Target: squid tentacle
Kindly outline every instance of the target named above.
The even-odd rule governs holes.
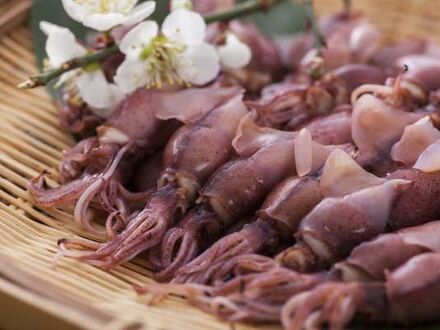
[[[83,193],[79,199],[75,208],[74,213],[74,218],[77,223],[81,225],[85,228],[94,233],[101,235],[105,234],[105,232],[98,231],[92,227],[91,222],[92,218],[90,217],[88,208],[91,202],[99,192],[101,192],[105,186],[108,186],[108,181],[114,174],[121,160],[127,151],[131,146],[127,144],[127,145],[120,149],[110,164],[108,169],[103,174],[98,176],[95,182],[92,183]]]

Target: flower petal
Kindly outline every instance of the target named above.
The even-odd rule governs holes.
[[[125,15],[121,13],[115,12],[110,13],[96,13],[85,16],[83,20],[83,25],[85,26],[101,32],[107,31],[123,23],[125,19]]]
[[[218,51],[222,65],[227,68],[235,69],[245,67],[251,61],[252,55],[251,49],[244,43],[240,41],[238,37],[234,34],[228,33],[226,37],[226,41],[225,45],[218,47]]]
[[[138,57],[143,48],[147,46],[155,36],[157,36],[159,28],[157,23],[153,21],[148,21],[141,23],[126,34],[120,43],[119,47],[122,53],[127,54],[132,54]]]
[[[104,118],[108,118],[111,114],[112,111],[116,106],[124,97],[124,93],[114,84],[108,83],[102,70],[97,70],[92,72],[83,72],[76,80],[76,86],[80,96],[92,109],[96,114]]]
[[[59,66],[65,62],[79,56],[85,55],[87,51],[84,47],[77,42],[75,37],[73,33],[68,29],[63,27],[58,26],[54,24],[42,21],[40,24],[40,28],[48,37],[46,43],[45,49],[51,66],[55,67]]]
[[[77,1],[75,0],[62,0],[62,3],[65,10],[68,15],[74,20],[82,23],[82,22],[88,13],[88,8]]]
[[[190,45],[199,44],[203,42],[206,32],[206,24],[202,16],[198,13],[183,9],[178,9],[171,12],[165,19],[162,26],[162,33],[171,40],[180,43]]]
[[[201,45],[189,46],[181,56],[178,73],[181,78],[190,83],[196,85],[204,85],[213,80],[218,76],[220,69],[219,58],[215,48],[211,45],[203,42]]]
[[[154,12],[156,7],[156,3],[153,1],[147,1],[145,2],[140,4],[133,8],[127,15],[123,23],[123,25],[134,25],[144,20],[148,17]]]
[[[146,85],[148,78],[144,65],[143,61],[139,60],[139,57],[127,56],[124,62],[118,67],[114,80],[115,82],[123,92],[128,94],[132,92],[138,88]]]

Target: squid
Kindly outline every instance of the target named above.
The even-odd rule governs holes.
[[[220,274],[218,270],[225,263],[239,255],[270,250],[274,243],[288,240],[296,230],[302,218],[310,212],[322,199],[322,190],[317,179],[306,175],[316,173],[322,166],[330,153],[337,155],[338,146],[322,146],[318,144],[313,144],[308,132],[302,129],[295,138],[295,153],[296,171],[300,177],[294,176],[286,179],[276,186],[266,198],[261,208],[257,213],[257,220],[238,231],[222,238],[200,256],[180,269],[176,274],[174,282],[183,282],[210,283],[212,279]],[[339,146],[343,148],[347,146]]]
[[[429,91],[434,91],[440,89],[440,80],[437,78],[440,71],[440,58],[427,55],[409,55],[401,58],[397,61],[399,66],[407,66],[408,70],[403,74],[403,88],[408,90],[412,96],[420,98],[420,102],[428,102]]]
[[[292,281],[288,284],[282,284],[281,279],[277,282],[277,277],[270,274],[282,268],[273,265],[271,270],[258,274],[253,273],[236,278],[232,281],[215,287],[213,291],[215,296],[223,296],[218,301],[225,301],[223,312],[230,310],[228,318],[221,317],[228,320],[238,317],[242,320],[252,321],[257,320],[267,322],[279,317],[282,306],[289,298],[295,300],[295,296],[299,295],[303,292],[313,291],[314,287],[330,282],[340,281],[349,283],[358,282],[368,283],[386,280],[387,273],[397,269],[416,256],[431,252],[439,253],[440,247],[437,238],[440,231],[440,221],[435,221],[422,225],[408,228],[392,233],[383,234],[372,240],[361,244],[353,250],[348,258],[341,262],[334,264],[328,272],[324,273],[302,274],[282,270]],[[257,315],[258,311],[254,306],[259,306],[263,311],[266,304],[272,307],[272,312],[278,309],[276,314],[267,314],[265,319]],[[279,300],[274,304],[268,296],[269,292],[278,293]],[[293,315],[288,302],[282,311],[286,315]],[[242,291],[238,294],[240,281],[244,282]],[[229,306],[235,305],[237,309],[232,312]],[[259,304],[248,303],[256,300]],[[286,300],[285,298],[290,292],[290,297]],[[270,262],[266,261],[266,269]],[[270,286],[271,280],[274,286]]]
[[[282,257],[289,262],[289,268],[303,272],[325,268],[344,257],[358,244],[384,232],[394,199],[402,189],[402,186],[408,185],[410,181],[397,179],[387,181],[380,185],[366,188],[341,197],[332,197],[326,198],[313,209],[301,222],[296,233],[297,243]]]
[[[384,100],[374,95],[368,93],[361,96],[355,101],[352,116],[352,137],[354,142],[358,149],[356,159],[359,164],[377,174],[382,175],[396,168],[397,164],[391,159],[390,154],[392,147],[401,137],[406,126],[411,125],[423,117],[423,115],[415,113],[402,111],[389,104]]]
[[[160,248],[166,256],[164,263],[165,269],[161,272],[157,274],[157,279],[164,280],[172,276],[172,272],[190,261],[199,250],[194,246],[210,244],[211,240],[208,235],[200,235],[199,232],[204,232],[201,225],[206,226],[209,221],[213,225],[215,216],[212,215],[207,217],[203,216],[198,222],[191,214],[188,218],[192,218],[191,221],[183,220],[182,224],[170,230],[164,239]],[[251,155],[268,143],[281,140],[292,140],[297,136],[297,132],[286,132],[257,126],[252,118],[252,113],[241,120],[237,135],[233,143],[235,149],[238,154],[244,157]],[[301,154],[297,162],[297,171],[304,174],[311,170],[316,171],[325,160],[325,155],[328,155],[335,146],[324,147],[312,141],[308,132],[305,129],[295,143],[298,147],[294,154]],[[261,235],[267,235],[274,232],[268,225],[263,223],[256,227],[250,226],[247,230],[252,233],[261,241]],[[321,142],[328,142],[327,137],[336,137],[338,133],[332,133],[330,125],[324,125],[318,126],[327,128],[327,134],[322,136]],[[183,236],[189,242],[191,242],[191,250],[186,244],[182,245]],[[351,149],[349,144],[340,145],[340,147]],[[175,254],[171,259],[169,251],[175,251]],[[272,199],[267,196],[265,204],[270,205],[268,201]],[[209,227],[219,228],[219,225]],[[351,137],[346,140],[351,142]],[[270,231],[265,233],[265,228]],[[280,182],[280,187],[284,184]],[[180,246],[177,250],[178,243]],[[312,143],[313,147],[309,147]],[[312,154],[308,153],[312,150]]]
[[[406,228],[392,233],[383,234],[370,241],[362,243],[352,251],[348,258],[333,265],[329,271],[317,273],[303,274],[284,268],[274,259],[259,255],[238,256],[236,267],[241,268],[242,273],[236,273],[234,278],[226,282],[216,282],[213,287],[197,284],[170,284],[149,286],[137,289],[142,293],[148,292],[157,295],[172,293],[182,295],[188,299],[190,303],[228,322],[245,321],[261,323],[274,322],[280,322],[282,309],[285,324],[292,322],[292,317],[297,308],[302,308],[296,297],[300,297],[303,293],[310,294],[316,287],[327,285],[338,287],[360,282],[369,283],[386,281],[387,272],[394,271],[416,256],[431,252],[439,253],[440,245],[437,239],[440,229],[440,221],[434,221],[429,223],[415,227]],[[287,303],[290,299],[296,303]]]
[[[279,322],[282,307],[291,297],[294,301],[296,296],[314,289],[313,288],[324,283],[339,281],[346,282],[364,282],[385,281],[387,272],[393,271],[400,267],[413,257],[429,252],[439,253],[440,249],[438,238],[440,231],[440,221],[434,221],[426,224],[380,235],[371,241],[365,242],[361,244],[353,250],[348,258],[333,265],[329,271],[324,273],[301,274],[282,267],[274,259],[262,256],[254,255],[250,258],[236,257],[241,261],[237,265],[245,272],[226,282],[217,282],[215,286],[209,290],[212,298],[204,300],[204,309],[227,321]],[[284,315],[292,315],[294,307],[284,306]],[[197,302],[198,296],[192,292],[188,298],[192,302]],[[299,307],[299,303],[293,305]],[[184,292],[183,286],[180,291]]]
[[[385,79],[385,75],[381,71],[374,67],[366,64],[350,64],[341,67],[324,75],[321,79],[314,81],[301,82],[286,80],[285,82],[269,85],[262,90],[262,96],[258,101],[248,102],[249,106],[257,111],[260,116],[261,125],[275,127],[280,127],[287,126],[290,130],[317,116],[330,114],[337,105],[349,102],[349,96],[354,89],[364,84],[377,84],[384,83]]]
[[[132,258],[139,253],[158,244],[165,233],[196,199],[198,190],[217,168],[226,162],[232,154],[231,142],[235,134],[240,119],[247,114],[247,109],[242,101],[243,96],[241,90],[236,90],[235,95],[228,101],[214,109],[193,124],[187,124],[177,130],[167,144],[163,155],[164,166],[158,182],[158,186],[151,194],[144,209],[133,219],[129,222],[125,229],[110,241],[98,247],[94,245],[92,251],[69,251],[68,246],[77,246],[91,249],[92,246],[73,240],[63,240],[61,245],[64,255],[75,257],[104,268],[110,268]]]
[[[347,153],[339,149],[335,149],[330,155],[326,161],[319,179],[318,187],[320,199],[316,199],[316,206],[326,197],[334,197],[343,196],[364,189],[384,184],[386,180],[375,176],[362,169]],[[265,270],[268,266],[266,260],[257,255],[252,254],[242,255],[238,254],[225,262],[218,262],[211,268],[212,274],[211,282],[216,283],[221,282],[225,279],[236,276],[238,271],[253,272]],[[275,259],[278,265],[288,268],[297,268],[295,256],[296,247],[285,249],[278,254]],[[297,230],[301,222],[304,217],[291,217],[290,214],[295,215],[295,212],[282,214],[286,224],[294,225],[293,232]],[[297,209],[300,204],[300,211],[304,202],[300,199],[293,199],[288,195],[283,197],[291,209]]]
[[[391,212],[389,222],[390,227],[394,229],[410,226],[417,225],[424,221],[433,220],[440,217],[440,204],[437,198],[440,192],[439,188],[440,176],[440,160],[438,156],[440,148],[440,142],[437,140],[423,151],[412,168],[396,170],[388,175],[388,178],[395,179],[411,180],[411,184],[406,191],[397,198]]]
[[[66,176],[76,178],[72,181],[53,189],[45,189],[45,178],[41,175],[30,182],[28,188],[35,204],[43,208],[68,206],[77,201],[74,214],[75,220],[93,233],[98,231],[91,225],[91,217],[88,211],[88,206],[95,198],[99,198],[100,203],[109,214],[122,211],[120,205],[126,201],[118,195],[120,190],[124,190],[123,185],[131,171],[126,171],[140,159],[163,146],[178,125],[173,119],[185,122],[195,121],[214,108],[237,93],[237,88],[206,88],[204,89],[188,89],[180,91],[162,91],[139,89],[122,102],[112,116],[102,125],[97,128],[98,140],[92,138],[90,143],[80,142],[73,152],[67,154],[67,159],[61,164],[61,169],[67,172]],[[176,112],[176,104],[187,104],[185,111]],[[74,171],[82,171],[81,175]],[[134,195],[135,200],[140,196]]]
[[[304,292],[295,296],[289,300],[283,309],[282,316],[284,328],[290,330],[309,328],[321,328],[324,324],[328,324],[329,328],[335,330],[345,328],[355,315],[362,316],[364,320],[370,323],[390,323],[404,325],[416,324],[439,320],[438,309],[438,302],[440,298],[440,274],[437,270],[440,266],[440,254],[431,252],[415,256],[401,266],[387,274],[384,280],[380,281],[343,283],[331,282],[320,285],[308,292]]]
[[[423,54],[429,51],[430,45],[427,41],[422,39],[416,38],[412,38],[401,42],[383,47],[376,52],[373,57],[371,61],[374,65],[380,67],[388,73],[393,76],[398,74],[400,70],[398,64],[398,60],[403,57],[409,55]]]
[[[177,227],[170,230],[161,245],[163,265],[164,269],[155,276],[161,280],[169,279],[176,270],[196,256],[199,251],[201,240],[197,239],[204,230],[211,228],[218,228],[223,231],[231,227],[256,208],[263,200],[270,190],[282,180],[295,172],[294,151],[294,141],[290,138],[285,139],[285,131],[278,136],[269,134],[264,143],[260,140],[261,144],[252,152],[243,149],[239,154],[243,157],[231,161],[222,166],[209,180],[200,193],[199,202],[201,206],[206,205],[211,211],[210,213],[200,212],[192,213]],[[257,231],[254,235],[261,235],[261,231]],[[277,244],[274,240],[271,244]],[[267,230],[272,230],[268,226]]]
[[[200,206],[191,212],[175,227],[168,231],[158,249],[162,252],[162,271],[156,274],[156,278],[162,281],[170,278],[176,270],[188,262],[196,256],[202,246],[206,246],[212,241],[212,237],[206,233],[212,234],[216,237],[233,224],[241,220],[242,216],[251,211],[258,205],[272,188],[289,174],[295,171],[295,154],[303,148],[302,144],[310,146],[316,158],[314,163],[313,156],[308,154],[308,150],[303,153],[312,160],[297,167],[302,171],[315,170],[323,160],[321,156],[327,154],[335,147],[331,146],[322,146],[313,142],[306,130],[294,141],[297,136],[296,132],[286,132],[257,126],[252,118],[253,114],[251,113],[241,120],[236,137],[232,143],[236,152],[242,158],[226,164],[216,172],[201,192],[199,200]],[[263,225],[253,233],[261,240],[260,235],[264,235],[264,226],[270,232],[274,230],[267,225]],[[230,186],[230,182],[236,182],[242,184]],[[294,151],[294,145],[299,145],[298,151]],[[152,258],[156,258],[157,252],[153,251]]]
[[[370,24],[360,15],[356,13],[350,14],[342,12],[324,18],[319,21],[320,29],[324,36],[327,47],[321,51],[325,64],[326,70],[332,70],[349,63],[368,63],[379,49],[381,42],[381,38],[376,28]],[[288,51],[287,61],[292,67],[297,69],[305,66],[317,54],[312,33],[304,33],[294,38],[292,41]]]
[[[300,271],[307,271],[325,268],[339,260],[349,253],[356,245],[381,233],[387,228],[398,229],[421,224],[440,218],[440,203],[436,200],[439,193],[440,161],[438,154],[440,147],[440,142],[436,141],[423,151],[412,168],[400,169],[386,176],[387,181],[381,186],[365,189],[353,194],[345,196],[346,201],[341,204],[339,202],[327,200],[327,203],[322,202],[307,216],[302,220],[297,233],[298,245],[289,251],[288,259],[290,268]],[[347,203],[350,207],[350,215],[352,219],[349,225],[344,225],[343,218],[345,206],[335,206]],[[371,202],[376,203],[363,215],[355,210],[360,206],[365,208]],[[363,198],[375,189],[376,193],[364,204]],[[347,200],[353,198],[360,203],[356,206]],[[342,207],[338,218],[332,212],[337,212],[338,207]],[[385,187],[390,184],[395,186],[391,190]],[[375,200],[381,198],[380,202]]]
[[[353,91],[351,98],[353,105],[359,97],[366,93],[372,93],[379,97],[396,108],[407,111],[414,111],[420,109],[428,103],[430,93],[439,89],[440,85],[440,81],[438,78],[438,73],[440,70],[440,59],[429,55],[410,55],[399,58],[397,65],[405,70],[399,74],[396,79],[389,79],[385,85],[366,84]],[[389,86],[394,80],[394,87]]]
[[[394,161],[402,163],[406,166],[410,166],[414,165],[421,153],[429,146],[440,139],[440,131],[434,127],[434,124],[429,116],[425,116],[413,124],[406,126],[400,139],[400,140],[393,145],[391,151],[391,157]]]

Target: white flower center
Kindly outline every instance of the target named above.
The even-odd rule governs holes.
[[[165,82],[170,85],[176,84],[189,86],[190,84],[179,76],[178,70],[183,64],[180,55],[185,51],[186,47],[185,45],[172,41],[163,35],[155,36],[148,45],[143,48],[140,54],[140,58],[145,64],[145,69],[147,72],[149,79],[147,83],[147,88],[162,88]]]
[[[116,12],[120,13],[127,14],[131,11],[136,4],[138,0],[127,0],[123,1],[119,0],[73,0],[78,4],[85,7],[89,12],[103,14],[107,14],[112,12]]]

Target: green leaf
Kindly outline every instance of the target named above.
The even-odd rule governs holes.
[[[271,36],[291,34],[303,30],[305,25],[305,14],[304,7],[299,3],[291,1],[287,1],[275,7],[267,13],[264,12],[251,15],[245,20],[251,20],[255,22],[263,32]]]

